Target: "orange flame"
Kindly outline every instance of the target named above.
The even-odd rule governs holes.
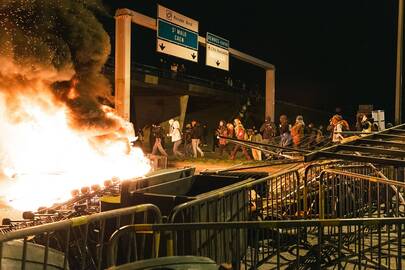
[[[50,206],[55,203],[65,201],[71,197],[70,191],[85,186],[90,186],[94,184],[102,184],[105,180],[113,178],[128,179],[142,176],[149,172],[150,166],[141,149],[133,148],[128,152],[128,139],[117,136],[111,136],[102,141],[94,139],[94,130],[79,132],[69,127],[68,120],[68,109],[62,105],[52,105],[52,102],[45,103],[47,107],[42,103],[33,102],[29,97],[20,96],[20,103],[24,111],[21,122],[9,122],[5,98],[0,95],[0,175],[2,170],[4,174],[11,178],[6,188],[0,191],[9,205],[16,209],[23,210],[35,210],[41,206]],[[113,112],[109,112],[108,117],[119,118]]]

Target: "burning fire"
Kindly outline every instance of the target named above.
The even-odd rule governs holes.
[[[108,13],[104,8],[101,1],[56,1],[35,0],[33,1],[1,1],[0,8],[0,199],[17,209],[28,210],[36,210],[40,206],[47,206],[69,199],[71,190],[102,183],[106,180],[113,178],[127,179],[144,175],[149,171],[150,167],[141,150],[129,147],[128,138],[136,136],[129,133],[128,123],[116,115],[110,108],[101,106],[99,101],[112,101],[110,80],[101,72],[111,52],[111,45],[109,35],[97,19],[98,15]]]
[[[70,198],[72,190],[95,184],[102,184],[105,180],[113,178],[128,179],[145,175],[150,169],[149,163],[139,148],[129,148],[128,140],[122,130],[115,130],[101,131],[95,128],[89,128],[83,131],[78,131],[69,127],[69,110],[65,105],[52,102],[52,96],[46,96],[38,99],[22,95],[18,96],[21,109],[11,112],[15,121],[10,121],[10,108],[7,112],[7,98],[0,94],[0,169],[8,178],[6,188],[2,188],[0,196],[3,196],[11,207],[21,210],[35,210],[41,206],[50,206],[55,203],[64,201]],[[125,122],[109,109],[105,116],[125,126]],[[73,99],[74,90],[70,90]]]

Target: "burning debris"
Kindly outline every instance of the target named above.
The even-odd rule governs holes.
[[[101,4],[97,1],[53,1],[41,0],[13,1],[2,1],[0,8],[0,55],[1,59],[0,82],[0,92],[4,93],[7,99],[8,106],[18,107],[19,103],[16,94],[31,96],[50,91],[54,103],[58,101],[67,106],[71,113],[70,118],[70,125],[77,128],[82,126],[95,125],[101,128],[114,127],[115,123],[106,117],[99,105],[98,99],[111,100],[111,88],[109,82],[100,72],[110,53],[110,42],[109,38],[94,14],[103,12]]]
[[[141,176],[147,173],[151,167],[140,149],[130,148],[129,144],[128,123],[114,113],[113,109],[100,103],[100,100],[111,102],[111,87],[108,81],[100,72],[110,52],[110,44],[109,37],[95,17],[104,11],[99,1],[54,1],[38,0],[19,1],[5,0],[0,7],[0,173],[9,177],[7,188],[1,191],[0,197],[5,197],[8,203],[18,209],[33,210],[40,206],[48,206],[55,202],[68,199],[72,189],[103,183],[104,180],[116,177],[123,179]]]

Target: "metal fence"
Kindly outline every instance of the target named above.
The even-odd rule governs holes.
[[[255,180],[251,178],[239,183],[225,187],[210,193],[206,196],[176,206],[171,213],[168,219],[169,223],[190,223],[244,221],[255,220],[297,218],[297,213],[299,209],[301,200],[299,192],[296,192],[300,185],[300,178],[297,170],[287,172],[279,173],[273,176],[260,178]],[[175,243],[171,249],[167,249],[164,245],[160,247],[160,253],[169,255],[175,253],[177,254],[194,253],[199,249],[204,248],[208,250],[218,250],[217,257],[220,258],[226,257],[226,250],[233,248],[227,245],[220,246],[226,242],[218,242],[215,235],[209,232],[203,234],[195,235],[196,232],[189,232],[185,231],[175,235]],[[238,239],[238,245],[247,247],[248,244],[245,232],[240,231],[229,235],[223,235],[224,239]],[[240,250],[242,256],[245,250]]]
[[[380,217],[403,216],[403,205],[401,199],[405,186],[404,182],[395,181],[373,176],[344,171],[330,169],[326,169],[320,174],[319,181],[319,210],[320,218],[330,218],[345,217],[349,218],[364,217]]]
[[[0,235],[0,269],[104,269],[106,265],[106,250],[105,246],[110,236],[114,231],[127,224],[154,222],[161,223],[161,215],[159,209],[155,206],[150,204],[146,204],[104,212],[87,216],[83,216],[57,222],[30,227],[8,232],[4,234]],[[132,258],[120,258],[122,263]],[[145,246],[138,251],[144,255]],[[145,245],[147,241],[143,238],[143,242],[139,246]],[[157,253],[152,252],[150,256],[157,256]],[[153,243],[158,242],[157,234]],[[152,246],[147,246],[148,251]],[[142,255],[142,258],[147,257]]]
[[[319,218],[319,204],[320,200],[319,195],[319,189],[320,177],[324,170],[333,169],[342,172],[348,172],[362,175],[363,181],[367,181],[370,177],[377,177],[380,179],[393,179],[398,172],[398,168],[394,168],[393,166],[379,166],[377,167],[371,164],[367,164],[339,161],[335,161],[318,164],[313,164],[306,167],[303,174],[304,190],[303,194],[304,202],[303,200],[305,216],[307,218]],[[402,196],[399,192],[400,202],[405,203]],[[330,185],[335,185],[336,183],[329,182]],[[395,185],[390,187],[395,190]],[[335,218],[339,216],[332,216]],[[337,187],[335,186],[332,189]]]
[[[120,239],[129,234],[146,231],[168,235],[165,244],[174,251],[174,255],[189,255],[210,257],[218,263],[231,263],[234,269],[258,269],[261,265],[263,269],[401,269],[405,262],[402,249],[405,244],[404,236],[405,218],[387,218],[383,219],[350,219],[314,220],[229,222],[211,223],[130,225],[123,227],[112,236],[109,254],[111,265],[115,265],[116,256],[114,249]],[[194,241],[199,242],[200,237],[210,235],[212,241],[217,244],[207,248],[202,244],[197,250],[179,251],[172,247],[176,245],[176,235],[185,233],[194,234]]]
[[[215,222],[257,220],[273,220],[313,218],[371,217],[370,212],[373,212],[375,217],[383,217],[375,211],[383,207],[388,216],[399,216],[402,208],[405,203],[402,195],[404,191],[403,182],[388,180],[388,176],[393,177],[396,173],[396,168],[390,166],[376,167],[370,164],[359,164],[335,161],[326,163],[308,166],[301,178],[297,169],[254,180],[250,179],[222,189],[208,196],[184,203],[174,208],[169,218],[170,223]],[[329,168],[335,169],[333,175],[324,173]],[[358,200],[354,206],[349,206],[348,201]],[[325,207],[322,211],[328,210],[326,214],[320,211],[320,204]],[[383,199],[381,191],[386,192]],[[392,196],[392,191],[398,198]],[[363,198],[367,194],[367,201]],[[350,180],[351,186],[347,185]],[[377,188],[382,190],[377,192]],[[359,197],[361,192],[363,197]],[[348,196],[352,196],[351,200]]]
[[[372,165],[340,162],[333,162],[308,166],[301,177],[298,169],[280,172],[274,175],[257,179],[248,179],[209,193],[175,207],[168,218],[169,224],[125,227],[129,224],[162,223],[161,211],[155,206],[150,204],[124,208],[47,224],[10,231],[0,235],[0,266],[6,270],[11,263],[22,269],[33,269],[33,265],[41,263],[45,269],[101,269],[107,266],[107,241],[114,231],[119,229],[112,237],[113,247],[109,248],[109,265],[120,264],[131,261],[165,255],[190,255],[207,256],[220,263],[225,262],[232,263],[235,269],[250,268],[254,269],[265,263],[268,269],[281,267],[286,269],[343,268],[348,267],[386,269],[401,269],[403,261],[401,249],[405,218],[394,218],[404,216],[405,204],[401,194],[405,191],[405,182],[389,180],[402,173],[400,169],[388,166],[376,168]],[[136,234],[131,237],[125,237],[129,231]],[[382,219],[358,219],[363,217],[370,217]],[[354,220],[334,220],[349,217]],[[307,220],[310,218],[320,218],[325,220]],[[168,233],[159,234],[163,230]]]
[[[261,178],[256,180],[250,179],[244,181],[225,188],[208,196],[184,203],[174,208],[169,219],[171,223],[210,222],[243,221],[255,219],[282,219],[295,217],[300,207],[300,203],[301,199],[298,190],[302,184],[297,170],[290,170],[292,171],[278,173],[272,176]]]

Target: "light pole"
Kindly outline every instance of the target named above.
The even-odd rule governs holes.
[[[403,38],[403,18],[404,0],[398,0],[398,16],[397,39],[397,50],[396,56],[397,54],[396,65],[396,79],[395,112],[395,122],[398,126],[402,121],[401,117],[402,107],[402,70]]]

